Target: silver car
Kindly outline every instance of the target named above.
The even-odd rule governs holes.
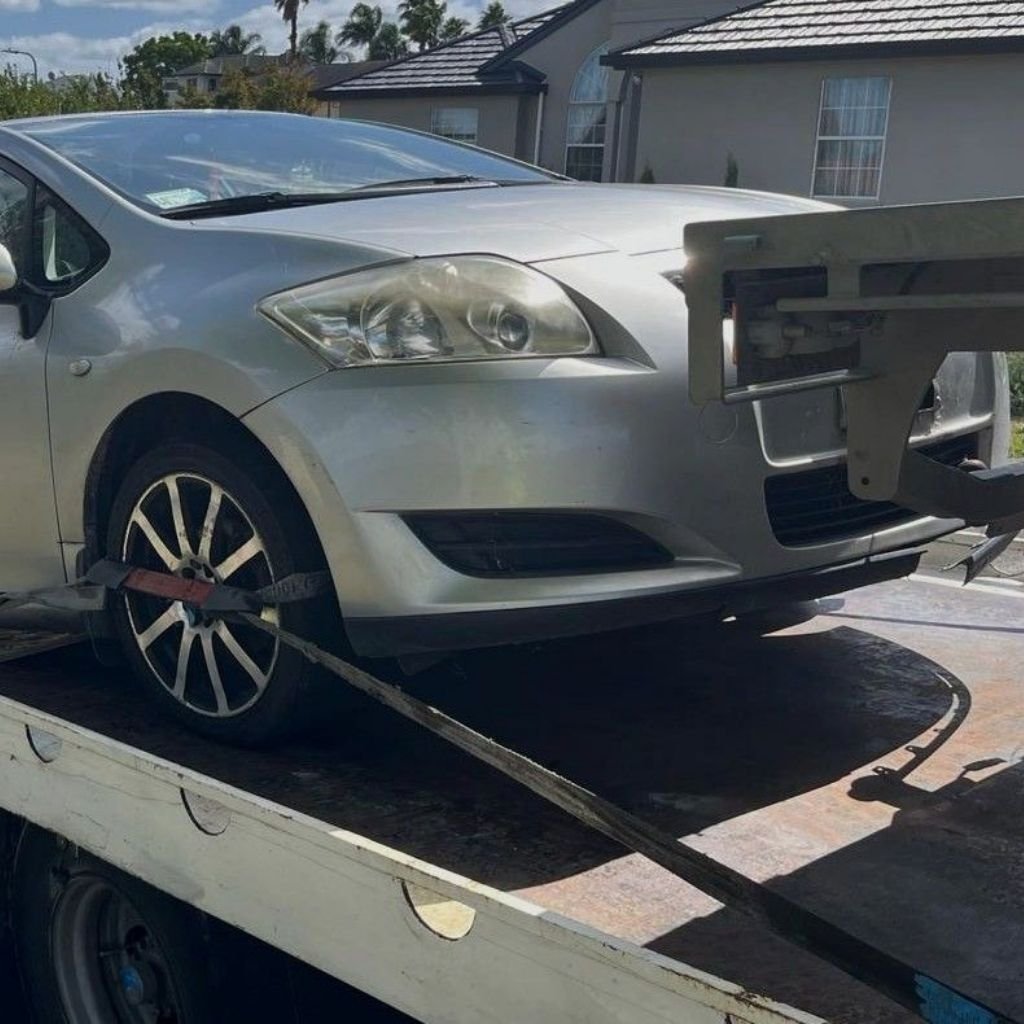
[[[333,596],[264,608],[264,618],[328,645],[369,658],[420,655],[595,631],[692,614],[739,615],[774,602],[826,594],[912,571],[920,545],[957,525],[854,499],[845,485],[842,399],[838,391],[791,395],[749,406],[694,407],[687,395],[683,228],[690,221],[822,209],[808,200],[717,188],[583,185],[472,147],[381,125],[280,115],[205,111],[78,116],[0,125],[0,350],[0,590],[39,588],[73,578],[100,557],[253,590],[295,573],[329,569]],[[253,744],[291,727],[315,708],[316,678],[309,664],[265,633],[172,601],[119,594],[93,630],[117,640],[146,687],[169,709],[206,733]],[[990,458],[1005,449],[1007,414],[998,363],[988,355],[950,357],[923,402],[911,441],[947,463]]]

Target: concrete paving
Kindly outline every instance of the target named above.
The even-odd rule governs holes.
[[[988,580],[966,589],[925,575],[821,602],[807,621],[672,625],[507,651],[467,654],[416,679],[412,686],[435,704],[896,954],[1020,1019],[1024,1008],[1024,585]],[[258,757],[205,743],[158,719],[125,676],[95,667],[84,653],[72,649],[1,668],[0,691],[460,872],[843,1024],[895,1024],[913,1019],[865,987],[749,924],[664,871],[593,834],[506,780],[375,707],[335,715],[318,736]]]

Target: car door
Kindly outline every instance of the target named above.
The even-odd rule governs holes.
[[[51,585],[64,579],[51,469],[45,384],[45,351],[50,329],[48,317],[33,337],[24,337],[20,308],[0,300],[0,515],[0,591]],[[21,278],[31,282],[34,278],[33,229],[35,196],[32,179],[18,168],[0,159],[0,244],[7,246]]]

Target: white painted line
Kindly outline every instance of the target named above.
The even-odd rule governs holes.
[[[908,577],[909,581],[947,587],[968,592],[975,591],[983,592],[1002,597],[1009,597],[1024,599],[1024,583],[1011,580],[1001,580],[986,577],[983,581],[976,580],[965,587],[960,580],[915,573]]]

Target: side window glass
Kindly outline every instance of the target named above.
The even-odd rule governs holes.
[[[37,192],[35,219],[35,242],[42,278],[50,284],[70,284],[81,278],[106,258],[106,246],[85,222],[59,199],[40,186]]]
[[[23,182],[0,169],[0,243],[6,247],[19,271],[23,271],[22,262],[25,250],[25,234],[28,216],[29,189]]]

